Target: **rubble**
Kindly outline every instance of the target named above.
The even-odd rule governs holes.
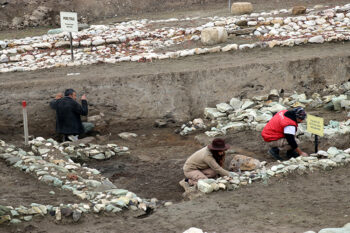
[[[272,166],[264,162],[259,163],[254,170],[246,171],[241,170],[235,173],[235,177],[221,177],[217,179],[202,179],[197,182],[197,189],[201,192],[207,194],[221,189],[224,190],[233,190],[257,181],[265,181],[272,177],[277,177],[286,176],[290,173],[294,173],[303,174],[317,169],[326,170],[331,170],[336,167],[345,165],[350,163],[350,148],[344,151],[331,146],[327,152],[321,151],[317,154],[310,155],[309,157],[302,157],[292,158],[286,161],[274,163]],[[195,192],[195,190],[191,190],[191,192]],[[232,162],[237,162],[237,159]],[[235,170],[238,170],[235,165]]]
[[[321,96],[319,93],[315,93],[308,97],[303,93],[299,94],[295,92],[295,93],[289,96],[280,96],[280,93],[276,90],[272,90],[269,95],[263,96],[256,96],[251,99],[245,99],[241,100],[235,97],[231,99],[229,103],[220,103],[216,105],[216,108],[204,108],[204,116],[210,120],[216,126],[205,132],[206,135],[210,137],[214,137],[226,135],[229,132],[236,132],[250,130],[261,131],[266,124],[272,117],[276,113],[283,110],[299,106],[303,107],[318,108],[323,107],[329,110],[334,110],[339,111],[348,109],[348,95],[344,94],[337,94]],[[346,134],[350,132],[350,120],[340,122],[332,121],[324,127],[324,137],[331,138],[340,135]],[[310,139],[312,135],[306,131],[306,122],[299,124],[299,134],[302,134],[301,138]],[[347,93],[350,81],[338,87],[331,86],[332,91],[339,93]],[[330,90],[325,91],[327,94]],[[183,132],[184,126],[181,129]]]
[[[0,72],[19,72],[58,67],[87,65],[99,63],[142,62],[151,61],[155,59],[172,59],[209,53],[226,52],[239,49],[241,50],[252,49],[256,47],[267,48],[272,48],[276,46],[294,46],[309,43],[320,43],[350,40],[350,32],[348,28],[350,24],[350,4],[320,10],[319,7],[307,8],[304,15],[288,16],[282,16],[289,13],[288,9],[273,10],[269,12],[249,13],[252,9],[251,3],[237,2],[231,6],[238,9],[246,14],[226,17],[207,17],[202,20],[210,21],[202,25],[187,28],[171,27],[156,28],[151,30],[148,26],[157,23],[188,21],[195,20],[199,18],[152,20],[144,19],[118,23],[111,25],[93,25],[73,34],[73,44],[75,56],[75,62],[71,61],[70,49],[68,48],[69,40],[69,34],[65,32],[40,36],[0,41]],[[256,40],[258,42],[243,44],[232,44],[220,46],[199,48],[193,48],[174,51],[170,51],[170,47],[190,41],[202,40],[205,44],[214,44],[226,41],[227,34],[233,34]],[[35,17],[42,17],[41,12],[49,12],[50,8],[38,10]],[[298,14],[304,12],[304,7],[298,7]],[[207,31],[211,31],[210,36],[205,36]],[[164,52],[155,52],[160,50]]]
[[[188,135],[192,133],[197,132],[199,130],[205,130],[207,127],[204,122],[201,118],[197,118],[192,121],[190,121],[187,123],[182,125],[180,131],[180,135],[183,136]]]
[[[40,137],[30,141],[31,151],[28,152],[0,140],[0,158],[4,160],[10,165],[35,177],[40,181],[70,192],[82,200],[81,203],[70,204],[57,206],[44,205],[33,203],[30,207],[18,206],[20,207],[5,206],[0,206],[0,223],[9,222],[16,224],[23,220],[30,221],[33,216],[50,214],[56,216],[56,220],[60,221],[64,217],[72,217],[74,221],[79,221],[83,213],[93,212],[98,213],[102,211],[106,211],[116,213],[120,211],[124,208],[136,207],[136,209],[143,209],[148,208],[149,201],[141,199],[133,193],[123,189],[119,189],[107,178],[102,176],[98,170],[85,167],[78,163],[72,161],[70,156],[86,156],[94,158],[95,156],[100,155],[104,158],[113,154],[127,153],[127,148],[111,144],[104,146],[89,144],[91,145],[80,144],[76,146],[65,143],[59,144],[55,141],[51,139],[46,140]]]

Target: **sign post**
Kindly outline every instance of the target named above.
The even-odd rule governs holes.
[[[28,125],[27,112],[26,105],[27,105],[26,101],[22,101],[23,117],[24,132],[25,144],[26,145],[28,145]]]
[[[63,31],[69,32],[70,38],[71,57],[72,61],[74,61],[73,47],[72,42],[72,32],[78,32],[78,24],[77,13],[75,12],[60,12],[60,17],[61,27]]]
[[[315,153],[319,152],[318,151],[318,146],[319,142],[318,140],[318,136],[324,136],[324,119],[319,117],[318,117],[308,114],[307,117],[307,131],[315,135]]]
[[[229,12],[231,12],[231,0],[229,0]]]

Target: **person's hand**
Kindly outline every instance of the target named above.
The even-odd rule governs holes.
[[[56,93],[55,99],[57,100],[62,98],[63,96],[63,94],[62,93],[58,93],[57,95]]]
[[[300,156],[307,157],[309,156],[307,153],[303,152],[300,154]]]
[[[82,94],[81,100],[87,100],[85,93],[83,96]]]
[[[229,177],[233,178],[237,176],[238,175],[234,172],[229,172]]]

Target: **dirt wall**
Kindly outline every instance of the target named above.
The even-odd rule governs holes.
[[[48,104],[57,92],[62,92],[67,88],[74,88],[80,95],[86,92],[90,106],[90,116],[103,111],[108,122],[112,127],[122,124],[130,125],[143,120],[151,122],[155,119],[170,113],[179,121],[187,121],[194,117],[202,116],[204,107],[214,107],[217,103],[228,101],[234,96],[247,97],[260,94],[267,94],[272,88],[283,89],[291,94],[294,90],[311,93],[323,89],[326,84],[340,83],[348,79],[350,75],[350,59],[344,51],[348,51],[350,44],[341,45],[330,44],[322,47],[315,46],[303,47],[298,47],[293,50],[282,48],[275,48],[273,55],[270,50],[257,50],[252,53],[241,52],[209,55],[175,60],[159,61],[151,63],[126,63],[115,65],[99,65],[54,69],[35,72],[0,74],[0,126],[10,126],[14,128],[20,127],[22,121],[20,104],[23,99],[27,99],[31,133],[42,133],[53,132],[55,115]],[[70,73],[81,73],[76,76],[66,76]]]
[[[133,16],[147,12],[170,11],[177,9],[196,7],[225,2],[224,0],[144,0],[140,1],[132,0],[59,0],[61,1],[53,0],[0,0],[0,31],[9,28],[18,28],[42,26],[55,26],[59,25],[59,11],[73,11],[78,13],[79,21],[81,23],[87,23],[106,18],[118,16]]]

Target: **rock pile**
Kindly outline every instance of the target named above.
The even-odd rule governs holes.
[[[342,6],[320,10],[314,8],[306,9],[306,15],[279,17],[274,16],[290,13],[288,9],[275,10],[268,12],[253,13],[249,15],[202,18],[211,21],[203,25],[196,27],[183,28],[173,27],[165,27],[152,30],[149,26],[155,23],[174,22],[200,19],[196,18],[157,20],[134,20],[109,26],[101,25],[94,25],[89,28],[74,34],[73,39],[75,62],[70,61],[69,38],[68,33],[63,33],[11,40],[0,41],[0,72],[27,71],[57,67],[96,64],[101,62],[110,63],[116,63],[128,61],[139,62],[151,61],[155,59],[169,59],[211,53],[250,49],[257,47],[292,46],[310,43],[321,43],[333,41],[344,41],[350,39],[350,3]],[[233,34],[247,38],[253,38],[260,41],[250,44],[231,44],[220,46],[171,51],[170,47],[181,44],[187,41],[196,41],[201,40],[201,33],[212,27],[220,27],[229,34]],[[225,41],[218,38],[216,42]],[[161,49],[165,52],[155,52]],[[251,28],[241,28],[247,26]]]
[[[330,170],[338,166],[343,166],[346,164],[350,163],[350,148],[344,151],[331,146],[327,151],[321,151],[308,157],[302,157],[292,158],[286,161],[280,162],[272,166],[267,166],[266,162],[262,162],[260,168],[252,171],[247,171],[240,173],[235,173],[235,177],[221,177],[217,179],[207,179],[199,180],[197,187],[200,192],[209,193],[220,190],[233,190],[239,188],[240,186],[244,186],[256,181],[265,181],[271,177],[277,177],[286,176],[290,173],[294,173],[295,172],[301,174],[318,169],[326,170]]]
[[[83,203],[63,205],[56,207],[48,205],[42,205],[34,203],[29,207],[25,207],[21,206],[16,208],[10,206],[0,207],[0,222],[12,221],[13,223],[17,223],[21,220],[29,221],[34,215],[44,215],[49,214],[56,217],[56,220],[61,220],[62,216],[72,216],[74,221],[78,221],[82,213],[93,212],[97,213],[104,211],[116,213],[122,210],[122,208],[129,208],[135,210],[140,209],[146,211],[150,206],[155,207],[156,203],[141,199],[133,193],[123,189],[119,189],[105,177],[102,176],[98,170],[82,166],[78,163],[73,162],[67,155],[77,154],[79,149],[83,149],[79,153],[87,151],[96,150],[101,148],[79,146],[75,153],[72,146],[65,147],[50,139],[37,138],[30,142],[33,151],[27,152],[12,145],[9,145],[0,140],[0,158],[5,160],[8,164],[35,177],[39,180],[46,183],[70,192],[81,199]],[[110,152],[121,153],[125,153],[126,149],[122,149],[115,145],[111,144],[103,147],[104,157],[106,153],[105,149]],[[69,152],[66,149],[70,147]]]
[[[195,132],[199,130],[205,130],[207,127],[204,122],[201,118],[197,118],[192,121],[190,121],[187,123],[182,125],[180,131],[180,135],[183,136],[188,135]]]
[[[317,93],[312,94],[309,98],[304,93],[300,94],[296,93],[287,97],[282,97],[277,90],[271,90],[270,95],[260,96],[256,96],[251,99],[244,99],[232,98],[229,103],[221,103],[216,105],[216,108],[204,108],[204,116],[212,121],[217,126],[211,128],[211,130],[206,132],[206,135],[213,137],[224,135],[229,131],[234,132],[249,130],[261,131],[268,121],[272,118],[273,114],[285,109],[299,106],[303,107],[316,108],[323,107],[329,110],[337,110],[348,109],[348,99],[347,94],[336,95],[336,94],[322,96]],[[325,126],[324,132],[326,139],[341,134],[345,134],[350,132],[350,120],[342,122],[331,121],[329,125]],[[301,123],[299,129],[300,133],[303,134],[305,138],[311,138],[311,134],[306,131],[306,123]],[[335,89],[338,91],[349,92],[350,83],[345,83],[340,87]]]
[[[51,139],[45,140],[44,138],[38,137],[30,142],[31,148],[34,153],[39,156],[43,157],[47,157],[50,152],[55,149],[59,151],[63,155],[75,160],[82,160],[82,161],[90,159],[102,160],[109,159],[114,156],[128,154],[129,152],[127,147],[120,147],[115,144],[108,144],[104,146],[99,145],[90,143],[88,144],[81,143],[75,146],[74,143],[64,143],[60,144],[55,141]]]

